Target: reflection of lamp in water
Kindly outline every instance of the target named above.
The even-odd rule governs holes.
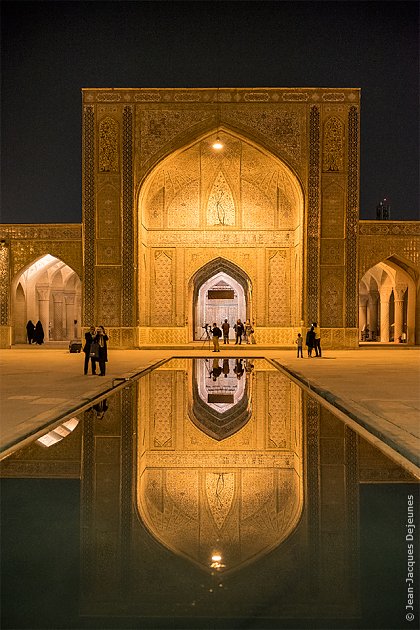
[[[219,570],[225,567],[225,564],[222,563],[222,556],[219,551],[214,551],[211,557],[211,561],[210,568],[217,570]]]

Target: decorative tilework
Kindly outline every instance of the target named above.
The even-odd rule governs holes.
[[[319,237],[319,198],[320,176],[320,113],[318,107],[314,106],[310,109],[309,150],[309,172],[308,191],[307,246],[308,250],[307,257],[307,322],[318,321],[318,271],[319,263],[318,259]]]
[[[95,139],[94,126],[94,106],[85,106],[83,116],[83,207],[84,229],[84,259],[83,306],[83,325],[89,325],[95,321],[94,305],[95,303],[95,252],[94,248],[95,230],[95,158],[94,143]]]
[[[358,319],[358,289],[357,274],[358,254],[357,250],[358,246],[358,224],[359,202],[359,159],[358,155],[359,147],[359,115],[357,107],[350,107],[348,117],[348,177],[347,200],[346,235],[346,284],[345,325],[349,328],[356,328]]]
[[[134,219],[133,163],[133,111],[131,106],[125,106],[123,112],[123,145],[122,194],[122,241],[123,261],[122,276],[121,299],[121,324],[124,326],[132,326],[134,313],[134,276],[135,254]]]
[[[9,294],[10,290],[9,277],[9,245],[5,242],[0,244],[0,326],[6,326],[9,322]]]

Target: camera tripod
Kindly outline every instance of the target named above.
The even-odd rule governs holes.
[[[204,339],[202,346],[202,350],[206,348],[206,345],[209,351],[211,347],[211,339],[209,331],[209,325],[206,325],[201,328],[203,328],[203,332],[200,338],[200,341]]]

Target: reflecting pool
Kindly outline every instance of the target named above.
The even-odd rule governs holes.
[[[418,536],[412,522],[418,523],[419,485],[411,475],[363,439],[264,359],[178,359],[173,359],[63,424],[1,462],[3,628],[306,628],[405,628],[418,626],[418,611],[408,578],[410,543],[418,555]],[[418,573],[413,572],[413,583],[418,590]]]

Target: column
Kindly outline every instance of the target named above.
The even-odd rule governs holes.
[[[44,333],[44,341],[49,341],[49,287],[47,286],[43,287],[37,286],[39,316],[39,319],[43,327]]]
[[[74,321],[76,319],[74,306],[75,302],[75,293],[67,293],[67,291],[64,295],[65,303],[65,320],[66,338],[69,340],[77,338]]]
[[[363,295],[365,296],[359,296],[359,337],[362,338],[361,335],[367,324],[367,320],[368,296]]]
[[[378,320],[377,316],[378,312],[378,307],[379,291],[370,291],[368,298],[368,324],[370,332],[370,339],[375,340],[377,335]]]
[[[399,344],[399,338],[402,334],[404,321],[403,322],[404,310],[404,294],[407,287],[406,285],[401,285],[397,284],[394,288],[394,342]]]
[[[81,295],[78,291],[75,296],[74,318],[77,319],[77,323],[75,326],[75,339],[81,339],[82,335],[81,328],[81,312],[82,314],[81,305]]]
[[[62,340],[64,336],[64,332],[65,328],[64,323],[64,315],[65,315],[63,306],[64,304],[64,296],[62,291],[53,291],[53,314],[52,331],[52,335],[55,340]]]
[[[380,293],[380,340],[383,344],[389,342],[390,336],[389,300],[392,291],[392,287],[386,286],[381,288]]]

